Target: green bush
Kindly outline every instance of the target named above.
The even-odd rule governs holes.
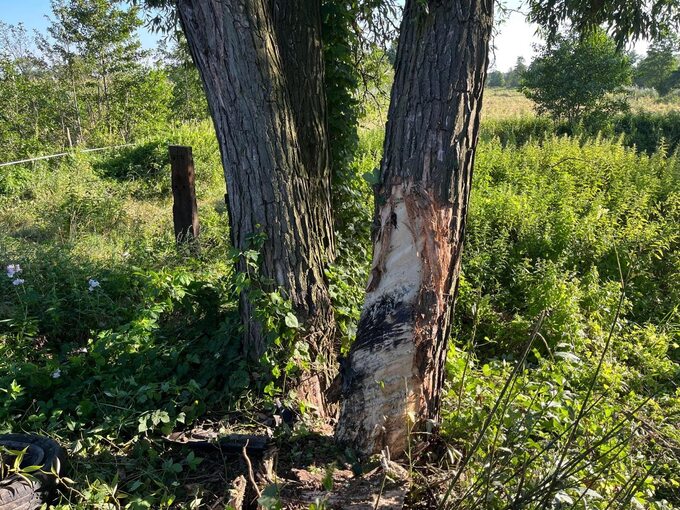
[[[673,152],[677,149],[680,142],[680,112],[670,112],[663,114],[657,113],[641,112],[639,113],[630,113],[613,118],[611,131],[616,135],[623,136],[624,143],[628,146],[634,146],[639,150],[651,154],[662,146],[669,152]]]
[[[552,137],[565,135],[578,137],[584,141],[599,136],[615,139],[621,139],[625,146],[632,147],[647,154],[653,154],[660,148],[669,153],[674,152],[680,143],[680,113],[676,112],[659,113],[645,112],[629,112],[624,114],[612,116],[607,123],[597,122],[593,123],[585,122],[575,125],[554,121],[546,117],[531,117],[486,121],[481,128],[480,138],[485,141],[490,141],[496,138],[504,145],[521,145],[531,141],[540,142]]]
[[[167,147],[157,140],[128,147],[119,148],[98,161],[93,165],[99,174],[105,177],[121,180],[132,180],[155,181],[161,178],[168,179],[167,170],[169,163]]]
[[[517,146],[523,145],[532,140],[537,141],[541,141],[557,134],[572,134],[565,125],[558,124],[548,117],[534,116],[526,116],[518,118],[493,120],[487,120],[482,123],[480,131],[480,140],[488,142],[497,138],[503,146],[511,145]]]
[[[573,340],[580,335],[589,336],[591,313],[602,314],[596,307],[587,312],[579,303],[581,291],[596,274],[601,286],[620,280],[619,262],[625,272],[632,271],[628,291],[631,309],[629,317],[639,323],[660,321],[675,310],[680,294],[673,288],[680,270],[678,265],[677,204],[680,163],[676,157],[657,154],[652,157],[640,155],[616,142],[601,140],[582,143],[568,138],[550,138],[539,144],[531,141],[520,148],[504,146],[497,141],[483,145],[478,158],[469,220],[466,253],[463,265],[466,285],[461,287],[461,324],[472,321],[472,308],[478,294],[489,297],[491,306],[499,315],[495,319],[481,320],[478,334],[500,341],[491,351],[502,352],[509,347],[502,339],[518,338],[514,329],[518,316],[524,316],[530,321],[543,309],[553,310],[546,322],[546,340],[551,347],[562,341],[565,336]],[[611,315],[605,315],[597,319],[599,331],[605,330]],[[606,300],[608,309],[612,306],[611,297]],[[503,334],[506,322],[511,332]]]
[[[30,169],[25,166],[12,166],[3,168],[0,172],[0,196],[5,195],[16,195],[23,191],[26,184],[30,181],[31,173]]]

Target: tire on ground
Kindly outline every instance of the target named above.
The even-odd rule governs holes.
[[[52,473],[53,469],[60,474],[65,462],[65,451],[53,440],[42,436],[23,434],[5,434],[0,436],[0,445],[6,449],[16,451],[27,450],[22,459],[21,467],[40,465],[42,470],[31,473],[32,481],[15,474],[0,480],[0,510],[33,510],[38,509],[45,503],[49,503],[55,492],[57,480]],[[2,458],[5,464],[13,462],[13,459]]]

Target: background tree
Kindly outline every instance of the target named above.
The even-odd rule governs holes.
[[[0,110],[0,143],[4,159],[37,151],[44,145],[51,146],[62,143],[62,128],[64,118],[61,108],[60,93],[63,89],[50,72],[48,64],[35,48],[35,39],[29,35],[22,25],[12,26],[0,22],[0,102],[3,106]]]
[[[53,3],[55,15],[50,24],[48,36],[32,35],[21,26],[13,26],[0,23],[0,99],[4,107],[0,115],[0,142],[3,148],[3,161],[45,154],[74,146],[112,145],[121,142],[131,142],[156,134],[159,130],[180,120],[201,119],[206,118],[205,101],[196,70],[186,68],[186,77],[181,77],[178,60],[152,66],[148,53],[141,50],[136,32],[141,24],[136,8],[127,10],[98,0],[63,1]],[[177,107],[182,115],[171,114],[172,107]]]
[[[521,85],[523,76],[527,69],[524,57],[519,57],[517,58],[515,66],[505,74],[505,85],[509,88],[518,89]]]
[[[628,57],[618,51],[615,42],[602,31],[594,32],[583,38],[572,35],[559,37],[553,46],[544,46],[540,54],[532,63],[524,75],[522,90],[526,96],[536,102],[536,107],[539,113],[546,113],[558,120],[566,120],[572,124],[597,115],[605,115],[626,109],[626,102],[611,95],[622,90],[622,86],[630,82],[632,70]]]
[[[505,79],[505,75],[501,71],[495,70],[488,73],[487,86],[492,87],[504,87],[506,83]]]
[[[74,91],[74,106],[77,110],[80,137],[84,136],[82,130],[83,116],[88,118],[91,129],[95,127],[101,135],[110,139],[122,133],[115,133],[117,120],[112,117],[112,98],[114,76],[135,72],[140,66],[140,60],[144,57],[136,31],[141,25],[137,8],[123,9],[106,0],[54,0],[53,5],[54,18],[48,30],[52,38],[49,44],[49,50],[62,62],[75,86],[87,84],[87,105],[78,104],[78,92]],[[86,112],[81,111],[83,106],[88,107]]]
[[[673,73],[678,70],[679,63],[677,54],[678,48],[678,42],[676,37],[672,36],[668,36],[661,40],[653,42],[650,46],[645,57],[641,59],[635,69],[634,78],[634,83],[640,87],[653,88],[662,95],[666,94],[673,86]]]
[[[209,112],[200,76],[192,60],[186,40],[181,31],[176,31],[173,38],[169,38],[163,42],[160,53],[160,60],[157,65],[162,66],[172,84],[172,109],[174,118],[183,121],[208,118]]]

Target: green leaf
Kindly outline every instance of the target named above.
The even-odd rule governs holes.
[[[287,327],[294,329],[299,329],[300,325],[297,318],[292,312],[288,312],[285,317],[285,323]]]
[[[229,385],[234,389],[240,389],[247,388],[250,382],[249,376],[247,372],[243,370],[237,370],[232,373],[229,379]]]

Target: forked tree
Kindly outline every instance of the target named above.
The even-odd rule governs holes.
[[[388,447],[396,457],[406,449],[408,430],[438,416],[447,344],[461,258],[493,16],[494,0],[406,0],[376,201],[373,263],[357,337],[344,370],[343,403],[336,436],[366,454]],[[317,351],[333,334],[332,310],[323,271],[333,252],[328,151],[319,9],[321,0],[175,0],[181,24],[203,81],[221,149],[228,192],[233,244],[240,249],[248,248],[249,236],[261,230],[264,234],[262,273],[287,292],[306,326],[312,346]],[[583,32],[602,24],[610,26],[618,42],[645,35],[657,37],[678,20],[677,0],[530,0],[531,18],[555,35],[562,21],[571,20],[575,29]],[[258,356],[266,346],[254,319],[247,293],[241,298],[246,348]],[[145,0],[149,5],[167,4],[169,0]]]

